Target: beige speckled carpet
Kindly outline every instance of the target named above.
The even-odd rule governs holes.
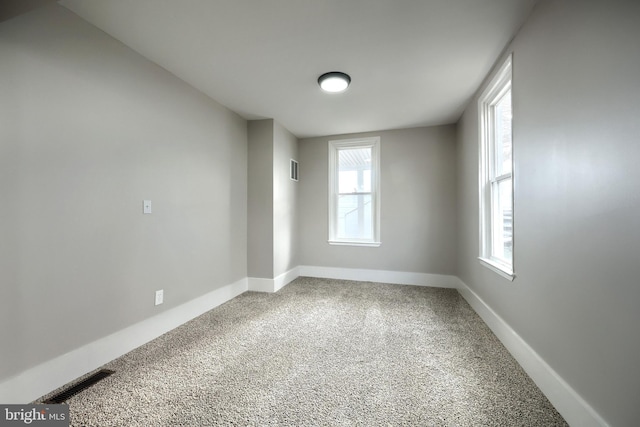
[[[558,426],[567,424],[483,322],[455,290],[309,278],[299,278],[275,294],[248,292],[106,365],[116,373],[68,400],[72,426],[262,426],[269,425],[292,426]]]

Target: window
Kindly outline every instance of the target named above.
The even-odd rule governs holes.
[[[479,167],[480,179],[480,260],[483,264],[510,280],[514,279],[513,260],[513,204],[512,107],[511,85],[512,77],[512,60],[510,56],[479,99],[480,145],[480,163]]]
[[[380,194],[379,190],[380,174],[379,158],[380,142],[379,137],[360,139],[329,141],[329,244],[339,244],[369,246],[380,246],[379,222],[380,216]]]

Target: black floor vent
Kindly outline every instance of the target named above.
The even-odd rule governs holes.
[[[65,402],[65,401],[84,390],[90,387],[98,382],[114,373],[114,371],[104,369],[97,372],[84,380],[73,386],[57,394],[42,403],[49,404],[57,404]]]

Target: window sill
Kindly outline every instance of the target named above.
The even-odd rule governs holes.
[[[340,241],[330,240],[327,242],[331,245],[340,246],[350,246],[371,247],[377,247],[381,246],[381,242],[369,242],[347,241]]]
[[[495,261],[482,257],[478,257],[480,264],[488,268],[509,281],[513,281],[515,279],[515,275],[511,269],[509,269],[502,265],[495,262]]]

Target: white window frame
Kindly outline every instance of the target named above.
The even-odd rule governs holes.
[[[512,214],[514,216],[514,178],[513,149],[512,145],[512,163],[511,172],[496,177],[494,171],[497,160],[495,154],[495,139],[494,135],[495,123],[495,106],[502,97],[512,86],[512,55],[509,56],[493,78],[479,99],[479,139],[480,143],[479,164],[479,218],[480,222],[479,227],[480,232],[479,245],[479,260],[481,264],[507,279],[512,281],[515,277],[513,260],[515,256],[514,225],[514,217],[512,217],[512,259],[510,263],[493,255],[493,216],[497,202],[494,189],[502,180],[511,179],[511,192]]]
[[[329,141],[329,170],[328,174],[329,178],[329,198],[328,202],[329,222],[328,226],[329,230],[329,244],[335,245],[366,246],[377,247],[381,245],[380,236],[380,202],[381,198],[380,191],[380,137],[368,137],[355,139],[335,140]],[[369,239],[345,238],[338,238],[337,234],[338,216],[337,210],[339,193],[338,182],[338,153],[340,149],[352,149],[355,148],[371,148],[372,154],[371,187],[371,191],[373,238]]]

